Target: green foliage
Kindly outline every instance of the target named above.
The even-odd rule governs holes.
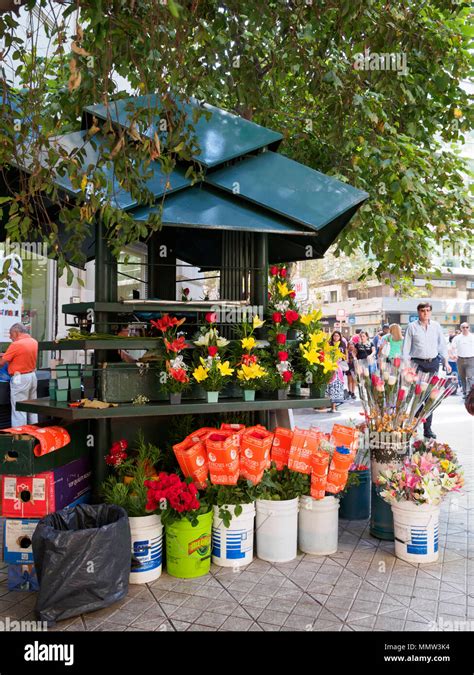
[[[0,166],[28,163],[32,173],[18,184],[14,171],[3,174],[15,199],[1,205],[11,241],[41,237],[61,264],[84,261],[81,246],[99,215],[105,222],[108,240],[114,252],[160,228],[160,210],[144,224],[114,206],[112,168],[116,181],[143,204],[151,200],[143,177],[156,160],[167,173],[179,161],[188,163],[191,177],[199,176],[200,166],[189,162],[197,152],[194,131],[200,112],[186,121],[168,92],[195,96],[284,133],[282,151],[294,159],[368,191],[371,197],[338,239],[336,254],[362,251],[372,260],[364,274],[389,275],[389,282],[431,270],[433,247],[472,244],[471,209],[466,187],[466,163],[451,145],[462,143],[474,124],[471,98],[461,84],[471,73],[473,60],[470,2],[429,0],[395,3],[378,0],[328,0],[313,3],[271,1],[263,6],[250,0],[230,0],[224,3],[143,0],[108,2],[86,0],[65,6],[64,21],[78,21],[73,43],[59,14],[52,27],[44,27],[51,42],[47,59],[32,49],[37,37],[37,20],[33,20],[31,36],[20,29],[17,15],[7,12],[0,15],[3,62],[13,63],[18,109],[0,103]],[[128,96],[129,92],[117,89],[115,73],[126,80],[130,92],[137,94],[156,94],[149,106],[128,112],[134,128],[125,135],[109,121],[104,126],[106,145],[100,149],[97,163],[84,169],[78,163],[83,147],[67,152],[51,143],[52,136],[80,128],[82,106]],[[388,70],[362,70],[354,68],[355,58],[368,47],[372,54],[406,54],[406,74]],[[80,195],[75,207],[50,179],[53,167],[71,180]],[[144,136],[153,116],[167,120],[166,133]],[[58,226],[69,234],[66,245],[59,242]],[[48,6],[49,0],[28,3],[28,9]],[[98,133],[98,121],[91,120],[90,135]],[[11,71],[7,71],[8,85],[13,90]]]
[[[273,462],[271,467],[264,472],[262,480],[256,487],[256,497],[260,499],[269,500],[290,500],[300,496],[309,494],[310,488],[310,477],[311,476],[290,470],[286,465],[282,470],[277,470],[276,466]]]
[[[214,485],[209,483],[205,493],[206,502],[210,505],[219,507],[219,515],[225,527],[229,527],[232,517],[232,512],[226,507],[230,505],[235,507],[234,512],[236,517],[242,513],[242,504],[248,504],[255,501],[257,493],[257,489],[250,480],[240,478],[236,485]]]

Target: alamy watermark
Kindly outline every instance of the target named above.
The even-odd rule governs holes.
[[[362,53],[358,53],[354,55],[353,67],[355,70],[374,71],[390,71],[395,72],[399,75],[408,75],[407,60],[407,54],[403,52],[387,53],[381,53],[371,52],[368,48]]]
[[[43,621],[23,620],[12,619],[8,616],[0,620],[0,632],[45,632],[48,628],[48,623]]]
[[[42,265],[46,265],[48,257],[48,246],[46,242],[12,242],[8,237],[5,241],[0,243],[0,249],[4,256],[16,255],[22,258],[22,260],[33,260]]]
[[[254,317],[258,317],[260,320],[264,320],[264,307],[261,305],[252,305],[240,307],[221,305],[215,305],[210,308],[210,313],[215,314],[215,323],[227,323],[231,324],[246,323],[252,323]]]

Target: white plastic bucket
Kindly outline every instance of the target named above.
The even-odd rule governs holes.
[[[440,505],[417,504],[413,502],[406,501],[392,504],[392,509],[394,522],[395,552],[396,557],[408,562],[417,563],[427,563],[436,562],[439,554],[438,545],[439,513]]]
[[[134,584],[139,584],[148,583],[155,580],[160,577],[162,570],[162,557],[163,529],[160,516],[156,515],[149,515],[141,517],[129,517],[131,536],[132,558],[132,566],[129,579],[129,583]]]
[[[327,496],[320,500],[316,500],[308,496],[302,496],[300,499],[300,506],[298,530],[299,549],[306,553],[316,555],[329,555],[337,552],[338,542],[338,520],[339,500],[335,497],[331,496]]]
[[[298,510],[298,498],[290,500],[277,501],[269,500],[256,500],[256,543],[257,557],[266,561],[280,563],[291,561],[297,556]]]
[[[255,518],[255,503],[250,504],[242,504],[242,513],[238,516],[234,515],[235,506],[231,505],[225,506],[232,514],[232,519],[228,528],[224,524],[218,513],[221,507],[213,506],[212,547],[212,562],[222,567],[237,567],[249,564],[253,559],[254,522]]]

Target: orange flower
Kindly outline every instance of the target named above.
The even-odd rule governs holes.
[[[164,342],[167,350],[173,352],[177,353],[181,351],[186,348],[186,341],[184,337],[180,336],[181,337],[174,339],[171,343],[165,338]]]

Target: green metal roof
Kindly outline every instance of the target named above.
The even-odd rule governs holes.
[[[208,104],[202,104],[192,97],[189,102],[176,101],[178,109],[186,115],[186,121],[194,127],[194,134],[201,151],[193,157],[205,167],[213,167],[251,152],[264,147],[278,144],[283,138],[282,134],[266,128],[221,109]],[[148,108],[151,112],[150,126],[143,130],[144,134],[149,136],[159,129],[158,124],[160,117],[161,104],[158,98],[154,95],[127,98],[114,101],[107,107],[103,104],[85,107],[85,112],[104,120],[109,118],[114,122],[125,128],[130,128],[133,117],[133,111],[127,110],[127,106],[137,108]],[[199,107],[211,114],[207,120],[203,114],[195,124],[193,121],[193,111]],[[161,138],[166,142],[166,135],[160,134]]]
[[[315,230],[319,230],[329,225],[343,214],[352,210],[354,206],[359,206],[368,198],[368,194],[342,182],[274,152],[263,152],[256,156],[248,157],[231,166],[219,169],[206,175],[205,182],[230,192],[237,192],[243,198]]]
[[[164,226],[225,230],[235,230],[278,234],[309,235],[308,230],[287,220],[253,205],[216,191],[203,185],[199,185],[169,196],[164,200],[162,222]],[[135,220],[146,221],[151,212],[159,210],[160,204],[149,207],[139,207],[131,213]]]
[[[80,149],[82,154],[77,156],[79,167],[89,174],[96,165],[105,141],[102,135],[97,134],[88,140],[87,132],[83,130],[63,135],[53,139],[52,144],[59,146],[69,154],[76,153]],[[191,185],[191,180],[186,178],[183,170],[176,168],[170,175],[164,174],[158,161],[153,161],[147,168],[143,168],[143,174],[153,174],[143,183],[155,198],[161,198],[164,194],[180,190]],[[104,166],[104,172],[110,185],[112,205],[125,210],[135,207],[138,203],[129,192],[122,188],[113,171],[112,161],[109,166]],[[80,194],[81,190],[72,186],[69,176],[56,174],[54,179],[57,184],[70,194],[75,195]]]

